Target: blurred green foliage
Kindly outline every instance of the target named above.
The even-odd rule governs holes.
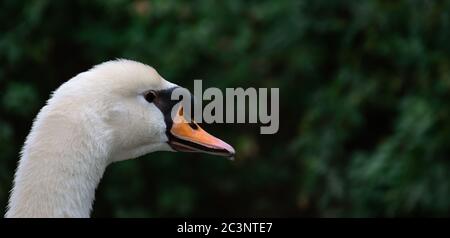
[[[115,58],[129,58],[153,65],[166,79],[192,89],[193,79],[202,78],[204,87],[280,87],[280,131],[274,135],[259,135],[258,125],[205,125],[209,130],[233,144],[237,150],[237,161],[233,162],[207,155],[158,152],[139,159],[114,164],[108,168],[98,190],[93,217],[239,216],[310,216],[333,217],[424,216],[450,216],[450,1],[403,0],[399,1],[335,1],[315,0],[293,1],[212,1],[208,0],[184,1],[128,1],[122,0],[100,1],[1,0],[0,8],[0,211],[4,211],[20,149],[34,117],[51,92],[66,80],[98,63]]]

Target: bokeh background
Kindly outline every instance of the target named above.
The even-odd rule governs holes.
[[[159,152],[137,159],[114,164],[108,168],[98,189],[93,217],[177,217],[181,216],[282,217],[442,217],[450,214],[450,1],[405,0],[393,1],[343,1],[315,0],[293,1],[173,1],[161,0],[61,1],[39,0],[33,1],[1,0],[0,5],[0,213],[4,214],[20,149],[37,113],[51,92],[68,79],[98,63],[115,58],[134,59],[154,66],[166,79],[189,88],[193,88],[193,79],[201,78],[205,87],[280,87],[280,131],[274,135],[259,135],[259,125],[249,124],[241,125],[229,124],[205,125],[208,130],[234,145],[237,151],[236,162],[208,155]]]

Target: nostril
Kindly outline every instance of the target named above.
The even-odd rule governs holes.
[[[189,125],[193,130],[197,130],[198,129],[198,125],[193,122],[190,122]]]

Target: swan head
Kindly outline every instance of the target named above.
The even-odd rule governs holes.
[[[106,140],[110,150],[109,155],[111,162],[119,161],[138,157],[151,152],[162,151],[201,152],[233,158],[235,152],[231,146],[206,132],[195,123],[188,123],[183,117],[183,109],[180,103],[171,99],[171,93],[180,87],[164,79],[154,68],[141,63],[129,60],[115,60],[100,64],[85,72],[78,75],[61,86],[54,94],[50,101],[63,101],[61,110],[68,114],[76,114],[80,124],[91,124],[92,133],[96,141]],[[74,110],[67,113],[67,109]],[[173,114],[173,110],[178,113]]]

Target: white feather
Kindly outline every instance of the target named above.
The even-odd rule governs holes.
[[[89,217],[95,195],[95,190],[106,168],[111,162],[133,158],[158,150],[171,150],[166,142],[165,127],[163,116],[157,108],[143,99],[142,93],[150,89],[157,90],[177,86],[165,80],[152,67],[129,60],[116,60],[103,63],[86,72],[79,74],[59,87],[38,114],[22,150],[11,193],[6,217]]]

